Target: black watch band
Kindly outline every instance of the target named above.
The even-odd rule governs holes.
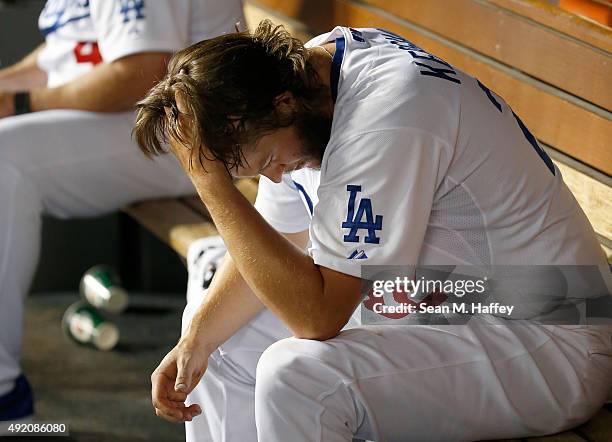
[[[20,115],[32,112],[31,111],[30,102],[30,92],[26,91],[15,92],[13,101],[14,105],[14,115]]]

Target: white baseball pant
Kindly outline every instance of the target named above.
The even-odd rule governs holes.
[[[20,373],[19,359],[21,350],[23,305],[38,259],[40,244],[41,214],[47,214],[58,218],[91,217],[111,212],[130,202],[150,198],[194,193],[192,186],[172,155],[167,155],[152,161],[146,159],[131,139],[134,116],[131,112],[106,114],[66,110],[56,110],[0,119],[0,396],[12,389],[14,380]]]
[[[200,403],[204,413],[186,424],[187,442],[237,442],[260,441],[271,442],[350,441],[354,437],[378,441],[460,441],[523,437],[558,432],[584,422],[601,407],[612,384],[612,329],[575,326],[493,325],[504,322],[492,317],[492,323],[479,322],[466,326],[349,326],[338,337],[323,342],[293,338],[281,322],[266,309],[210,356],[208,371],[188,399],[188,403]],[[183,315],[183,333],[203,297],[192,295]]]

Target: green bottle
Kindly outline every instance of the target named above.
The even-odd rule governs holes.
[[[62,324],[65,334],[79,343],[93,346],[100,350],[110,350],[115,347],[119,339],[119,329],[112,323],[107,321],[95,308],[83,301],[79,301],[69,306],[63,317]]]
[[[105,265],[97,265],[86,271],[81,280],[80,285],[80,291],[82,296],[88,303],[97,308],[113,314],[118,314],[124,311],[128,304],[128,294],[121,286],[119,277],[112,267]]]

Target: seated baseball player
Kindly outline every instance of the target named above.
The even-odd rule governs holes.
[[[355,436],[376,441],[473,440],[522,437],[557,432],[585,421],[602,405],[612,381],[612,328],[604,326],[524,324],[513,327],[503,315],[489,315],[466,325],[359,324],[356,307],[361,303],[362,273],[367,266],[421,266],[576,265],[606,266],[605,259],[591,227],[548,156],[503,99],[470,76],[397,35],[384,30],[338,27],[303,44],[266,20],[252,33],[231,34],[201,42],[174,55],[165,78],[140,102],[135,135],[141,149],[151,156],[165,152],[165,139],[200,194],[229,250],[207,293],[192,301],[184,311],[183,336],[152,374],[152,396],[156,414],[171,421],[185,421],[189,441],[349,441]],[[232,186],[232,177],[262,176],[255,208]]]
[[[172,53],[194,42],[234,30],[234,24],[242,18],[241,0],[182,0],[128,1],[98,0],[84,1],[48,0],[38,22],[46,41],[18,64],[0,70],[0,421],[24,418],[32,414],[32,398],[29,385],[20,368],[23,305],[38,258],[40,243],[41,214],[62,218],[95,216],[111,212],[135,200],[193,193],[193,187],[174,158],[169,157],[150,162],[137,150],[130,136],[134,120],[133,106],[165,74],[167,62]]]

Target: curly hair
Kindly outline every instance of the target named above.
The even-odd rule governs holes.
[[[137,118],[133,134],[141,150],[149,157],[165,153],[164,145],[170,136],[188,146],[201,162],[205,154],[202,145],[217,160],[222,160],[228,169],[244,164],[243,146],[278,128],[291,126],[296,116],[277,113],[274,101],[277,96],[286,91],[292,92],[302,110],[313,110],[322,104],[328,92],[321,84],[315,70],[309,61],[309,53],[301,41],[291,36],[283,27],[264,19],[253,33],[244,32],[224,35],[197,43],[176,53],[169,62],[167,75],[137,104]],[[181,115],[176,100],[178,93],[186,107]]]

